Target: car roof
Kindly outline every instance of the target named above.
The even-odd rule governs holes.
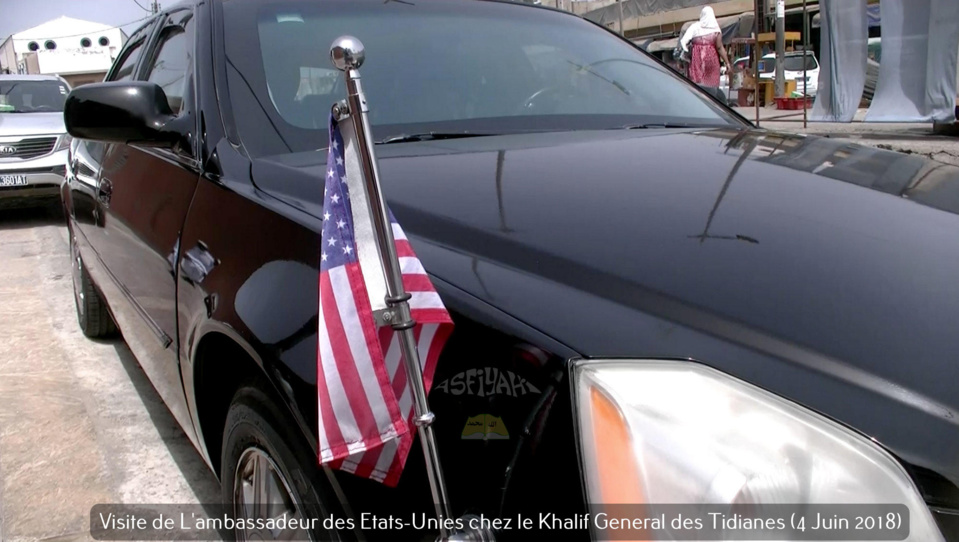
[[[795,51],[785,52],[785,56],[789,57],[790,56],[800,56],[804,54],[804,53],[809,56],[815,56],[815,52],[810,50],[808,51]],[[761,58],[773,58],[776,56],[775,53],[768,53]]]

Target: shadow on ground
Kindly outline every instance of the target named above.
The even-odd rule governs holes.
[[[202,504],[218,504],[220,500],[220,487],[218,482],[173,416],[151,383],[135,357],[122,339],[118,337],[107,341],[113,345],[119,359],[130,380],[141,399],[154,425],[166,444],[171,456],[179,468],[187,482]],[[215,509],[209,507],[208,512],[215,513]]]
[[[6,209],[0,208],[0,229],[8,230],[21,229],[53,225],[66,227],[66,223],[62,212],[59,206],[51,206],[32,208],[16,208]]]

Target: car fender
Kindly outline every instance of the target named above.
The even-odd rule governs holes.
[[[233,185],[202,179],[198,186],[177,249],[177,304],[183,384],[195,427],[205,448],[220,437],[203,430],[203,393],[201,349],[208,339],[217,336],[228,341],[226,348],[237,348],[229,355],[243,353],[256,369],[241,369],[254,374],[246,375],[268,383],[266,390],[291,416],[310,446],[315,447],[316,405],[316,328],[319,237],[313,230],[256,200],[258,192],[247,193]],[[242,368],[229,363],[217,374],[216,379],[236,384],[234,372]],[[213,466],[218,460],[218,450],[202,450]]]

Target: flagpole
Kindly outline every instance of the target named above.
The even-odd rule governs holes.
[[[349,116],[356,137],[366,190],[370,205],[373,229],[381,257],[381,264],[385,277],[387,311],[381,316],[396,332],[400,343],[413,399],[414,415],[413,421],[417,428],[423,449],[431,491],[440,525],[441,540],[450,540],[452,533],[448,525],[451,515],[449,502],[432,424],[435,417],[428,404],[420,360],[413,329],[415,325],[408,302],[412,296],[404,290],[401,270],[395,246],[390,217],[380,185],[378,166],[375,156],[372,136],[367,116],[368,109],[358,70],[365,60],[364,46],[356,37],[342,35],[331,44],[331,59],[336,68],[344,72],[348,99],[333,106],[333,114],[340,119]]]

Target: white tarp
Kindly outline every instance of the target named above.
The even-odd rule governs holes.
[[[810,121],[837,122],[851,122],[854,118],[862,96],[865,84],[868,34],[866,0],[823,0],[820,4],[822,25],[819,82],[817,96],[810,117]]]
[[[928,121],[955,122],[957,66],[957,50],[959,46],[959,2],[955,0],[881,0],[882,55],[876,92],[865,120],[869,122],[907,122]]]

